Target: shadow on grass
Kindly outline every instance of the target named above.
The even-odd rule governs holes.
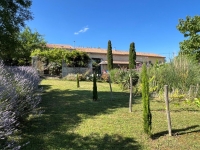
[[[111,136],[106,134],[102,136],[101,136],[98,134],[93,134],[84,137],[77,134],[72,133],[70,134],[64,134],[60,132],[54,132],[51,137],[48,137],[48,141],[47,139],[45,142],[40,139],[34,140],[35,143],[31,143],[29,144],[25,147],[22,149],[38,149],[36,148],[35,148],[35,144],[41,143],[39,144],[41,145],[37,147],[40,149],[64,149],[69,150],[67,149],[74,150],[106,150],[137,150],[141,149],[141,146],[135,141],[131,138],[125,138],[118,135],[113,135]]]
[[[200,132],[200,130],[196,130],[190,131],[193,129],[200,127],[200,125],[194,125],[192,126],[180,129],[172,129],[172,135],[177,135],[175,136],[179,135],[188,134],[189,133]],[[166,136],[168,134],[168,130],[166,131],[159,132],[157,133],[152,135],[151,137],[153,140],[157,139],[162,136]]]
[[[40,106],[45,112],[39,117],[32,118],[27,122],[22,131],[23,133],[21,143],[31,142],[27,145],[21,149],[61,149],[59,148],[68,149],[74,149],[72,150],[81,149],[140,149],[139,144],[131,138],[122,137],[119,135],[106,135],[102,136],[95,134],[88,136],[84,137],[80,135],[73,132],[75,127],[77,126],[85,119],[94,117],[95,115],[112,113],[116,108],[120,108],[124,107],[127,108],[127,114],[128,112],[129,93],[119,92],[113,92],[113,101],[110,100],[110,92],[98,92],[99,101],[93,102],[92,99],[92,91],[84,90],[59,90],[55,89],[53,90],[49,90],[51,86],[47,85],[43,86],[43,88],[48,91],[43,93],[42,100]],[[140,99],[135,97],[133,103],[140,103]]]
[[[45,91],[51,88],[53,86],[49,85],[39,85],[39,89],[40,88],[44,89],[42,90]]]

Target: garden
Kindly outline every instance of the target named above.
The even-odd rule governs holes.
[[[82,149],[125,149],[129,150],[136,149],[191,149],[195,150],[200,148],[199,140],[200,132],[200,109],[194,105],[189,105],[183,102],[170,104],[172,124],[172,130],[173,136],[168,136],[165,106],[165,102],[162,100],[151,99],[152,127],[152,136],[151,138],[145,134],[143,130],[142,107],[141,97],[139,96],[134,97],[132,106],[133,112],[129,113],[128,107],[129,95],[129,91],[122,91],[118,84],[112,84],[113,92],[113,100],[110,99],[109,84],[104,82],[97,82],[98,92],[98,101],[92,101],[92,92],[93,82],[81,81],[78,89],[76,81],[72,81],[49,79],[47,80],[42,80],[41,85],[44,89],[40,106],[44,113],[39,116],[29,116],[26,125],[22,130],[21,143],[29,143],[21,149],[69,149],[73,150]]]
[[[81,74],[70,74],[64,78],[60,79],[49,79],[40,77],[37,68],[31,67],[31,56],[35,56],[46,65],[47,70],[52,74],[60,75],[63,60],[70,67],[87,67],[91,60],[87,54],[76,50],[68,51],[61,49],[47,49],[45,39],[37,31],[33,33],[29,27],[25,27],[25,21],[33,19],[32,15],[29,9],[31,5],[31,1],[9,1],[3,0],[2,11],[0,18],[2,21],[0,48],[0,149],[5,150],[17,150],[21,149],[26,150],[47,150],[51,149],[70,150],[84,150],[88,149],[107,150],[160,149],[175,150],[179,149],[184,150],[195,150],[200,149],[200,92],[199,88],[200,78],[200,59],[198,25],[200,20],[199,16],[192,17],[187,16],[185,21],[181,18],[176,28],[188,38],[180,43],[180,54],[168,62],[160,64],[159,63],[149,64],[144,61],[141,69],[136,67],[136,54],[134,41],[130,44],[129,55],[129,69],[125,68],[113,69],[112,45],[110,40],[108,41],[107,58],[107,67],[109,72],[97,77],[95,70],[98,66],[98,62],[92,62],[93,66],[92,74],[88,72]],[[167,117],[165,99],[169,100],[169,109]],[[169,119],[171,126],[172,134],[169,134]],[[168,93],[164,89],[165,85],[168,85]]]
[[[44,79],[40,78],[36,70],[31,67],[11,67],[5,66],[1,63],[1,96],[1,149],[73,149],[128,149],[200,149],[200,119],[199,80],[200,82],[199,73],[200,69],[197,61],[184,56],[175,57],[170,63],[161,64],[147,65],[146,70],[148,76],[145,80],[149,83],[144,86],[149,88],[149,110],[151,114],[151,127],[145,132],[144,121],[143,80],[142,69],[134,69],[130,72],[130,70],[122,68],[112,69],[109,74],[103,75],[95,80],[95,75],[94,73],[91,80],[86,80],[85,75],[77,74],[70,74],[71,78],[55,79]],[[166,107],[164,97],[164,85],[168,85],[169,89],[169,100],[172,130],[172,136],[169,136],[168,129],[168,122],[166,112]],[[133,94],[131,105],[132,110],[130,113],[130,92]],[[132,75],[132,84],[130,82],[130,74]],[[94,96],[94,90],[96,90],[96,96]],[[131,85],[133,89],[130,91]],[[112,87],[112,94],[110,89]]]

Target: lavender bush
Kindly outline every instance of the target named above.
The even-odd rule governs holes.
[[[8,142],[8,137],[14,133],[16,131],[19,124],[23,122],[21,121],[26,118],[29,114],[33,113],[37,108],[37,107],[41,100],[41,98],[40,94],[41,90],[38,89],[38,84],[40,83],[40,79],[38,75],[36,70],[31,67],[8,67],[4,66],[2,62],[0,62],[0,149],[10,149],[14,147],[14,146],[13,142]],[[19,149],[19,147],[15,147],[15,149]]]

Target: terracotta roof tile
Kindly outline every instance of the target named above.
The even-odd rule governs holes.
[[[45,45],[49,48],[69,48],[73,49],[74,48],[70,45],[56,44],[47,44]]]
[[[103,54],[107,54],[107,49],[95,48],[83,47],[85,48],[81,47],[75,47],[75,49],[81,51],[89,53],[96,53]],[[74,47],[70,45],[56,44],[47,44],[47,47],[52,48],[61,48],[70,49],[74,49]],[[150,53],[136,52],[137,57],[138,56],[142,56],[155,57],[165,58],[166,57],[156,54]],[[112,50],[112,53],[116,55],[129,55],[129,52],[125,51],[122,51]]]

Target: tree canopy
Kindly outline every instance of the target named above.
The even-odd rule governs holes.
[[[31,53],[31,56],[35,56],[39,57],[40,60],[45,61],[48,59],[49,62],[53,62],[56,63],[61,66],[62,62],[62,60],[65,60],[67,64],[67,66],[72,67],[87,67],[90,60],[90,59],[87,53],[86,52],[82,52],[77,50],[69,51],[62,49],[49,49],[41,51],[40,49],[37,49]]]
[[[179,24],[177,25],[177,29],[183,34],[186,39],[182,42],[180,42],[180,50],[179,54],[182,54],[187,55],[191,57],[195,57],[199,62],[200,60],[200,26],[200,16],[196,16],[192,17],[187,15],[186,20],[181,19],[179,20]]]
[[[32,18],[32,14],[29,9],[32,4],[32,1],[30,0],[1,0],[0,3],[0,56],[4,58],[12,55],[14,50],[16,50],[16,46],[17,48],[19,44],[18,37],[18,33],[20,32],[21,28],[25,27],[25,21],[33,19]]]
[[[23,30],[24,31],[20,33],[18,37],[19,43],[20,41],[20,45],[17,49],[17,52],[15,56],[13,57],[17,60],[26,61],[26,62],[31,60],[30,56],[32,51],[36,49],[41,49],[41,50],[46,48],[46,43],[42,35],[40,35],[37,31],[33,32],[31,30],[29,27],[27,27]]]

